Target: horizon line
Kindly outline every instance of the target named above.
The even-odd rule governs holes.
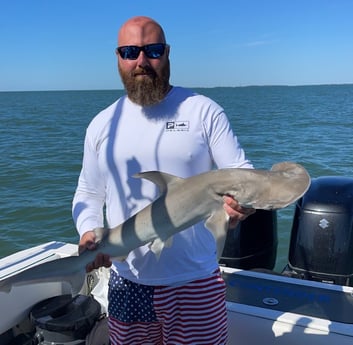
[[[191,89],[204,89],[227,88],[241,88],[264,87],[301,87],[324,86],[348,86],[353,85],[353,82],[348,82],[346,83],[336,83],[302,84],[296,84],[292,85],[288,84],[259,84],[249,85],[227,86],[197,86],[189,87],[185,86],[184,88]],[[120,89],[108,88],[106,89],[57,89],[35,90],[37,89],[29,90],[0,90],[1,93],[12,92],[55,92],[88,91],[125,91],[125,89]]]

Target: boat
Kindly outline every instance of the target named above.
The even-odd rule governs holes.
[[[306,344],[317,345],[333,344],[346,345],[353,343],[353,178],[334,176],[312,178],[310,188],[295,205],[290,239],[287,265],[280,273],[273,270],[276,258],[277,240],[277,217],[275,211],[259,211],[240,224],[234,231],[229,231],[220,261],[220,268],[227,287],[226,299],[228,316],[228,344],[247,345],[265,344],[288,345]],[[100,329],[101,345],[108,344],[105,336],[106,326],[108,269],[101,268],[86,275],[85,283],[77,294],[73,295],[71,287],[68,283],[61,281],[14,286],[9,292],[0,292],[0,306],[2,313],[0,324],[0,345],[28,344],[51,345],[74,345],[89,344],[93,333]],[[6,277],[48,261],[77,254],[77,244],[52,241],[12,254],[0,260],[0,280]]]

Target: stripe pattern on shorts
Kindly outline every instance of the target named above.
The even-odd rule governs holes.
[[[179,287],[170,287],[156,288],[154,296],[154,306],[157,317],[157,319],[163,323],[163,336],[164,344],[195,344],[199,345],[204,344],[211,345],[225,344],[227,336],[227,318],[225,302],[225,284],[218,271],[214,276],[198,280]]]

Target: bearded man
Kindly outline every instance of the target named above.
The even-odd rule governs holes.
[[[116,52],[119,72],[127,93],[96,116],[87,128],[84,146],[83,164],[73,202],[73,217],[80,236],[79,250],[94,250],[96,246],[93,229],[105,225],[111,228],[120,224],[158,197],[157,187],[149,181],[134,179],[131,175],[144,171],[157,170],[185,178],[211,170],[215,166],[219,168],[252,168],[232,130],[224,110],[212,100],[182,87],[170,85],[170,49],[161,26],[151,18],[138,16],[130,19],[119,29]],[[215,240],[202,221],[173,236],[170,246],[164,248],[158,258],[148,244],[131,251],[123,263],[102,253],[97,254],[96,260],[87,266],[87,272],[102,266],[111,267],[108,298],[110,344],[225,344],[227,337],[227,323],[225,301],[225,285],[218,268]],[[230,218],[229,226],[234,227],[252,211],[240,207],[235,199],[224,196],[224,208]]]

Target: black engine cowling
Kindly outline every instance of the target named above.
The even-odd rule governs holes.
[[[234,229],[228,230],[227,236],[223,252],[219,262],[220,265],[242,269],[256,269],[260,268],[270,270],[274,268],[276,260],[278,239],[277,241],[277,215],[276,211],[258,210],[243,221]]]
[[[343,285],[353,286],[353,178],[332,176],[333,177],[320,177],[312,180],[310,188],[302,198],[297,202],[292,227],[288,263],[284,273],[291,276],[304,279]]]

